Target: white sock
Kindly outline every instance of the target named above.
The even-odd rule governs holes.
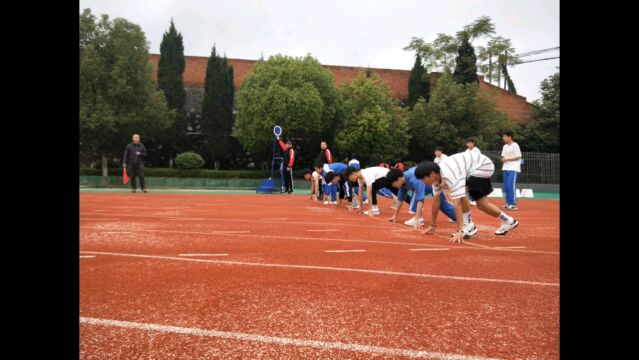
[[[509,224],[511,224],[512,223],[514,219],[508,215],[503,212],[501,212],[499,216],[499,218],[503,221],[504,221]]]
[[[471,213],[469,212],[463,214],[463,221],[464,225],[468,225],[473,223],[472,222]]]

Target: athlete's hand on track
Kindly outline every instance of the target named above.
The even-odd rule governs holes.
[[[451,235],[451,237],[450,241],[454,243],[460,242],[459,243],[463,242],[463,238],[464,234],[463,235],[463,230],[460,230]]]

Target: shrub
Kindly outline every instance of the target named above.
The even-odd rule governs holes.
[[[199,154],[190,151],[190,152],[181,153],[176,156],[175,161],[176,166],[180,169],[188,170],[201,168],[204,164],[204,160]]]

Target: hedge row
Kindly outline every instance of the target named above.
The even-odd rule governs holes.
[[[229,178],[252,179],[263,179],[270,176],[270,171],[258,170],[222,170],[194,169],[188,170],[172,168],[155,168],[147,167],[145,170],[145,177],[163,177],[186,178],[201,178],[222,179]],[[102,172],[101,168],[80,168],[80,176],[101,176]],[[109,176],[122,176],[123,168],[109,168]],[[294,177],[303,177],[302,170],[294,170]],[[276,171],[275,177],[279,177]]]

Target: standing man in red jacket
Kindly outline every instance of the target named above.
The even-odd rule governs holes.
[[[321,143],[321,149],[320,153],[317,158],[315,163],[318,163],[323,165],[326,164],[332,164],[333,160],[331,151],[327,148],[327,144],[324,140]]]
[[[285,191],[289,194],[293,193],[292,180],[292,170],[294,163],[295,157],[295,153],[292,147],[292,143],[289,139],[285,144],[278,135],[277,138],[280,146],[284,152],[282,165],[284,172],[285,187]]]

